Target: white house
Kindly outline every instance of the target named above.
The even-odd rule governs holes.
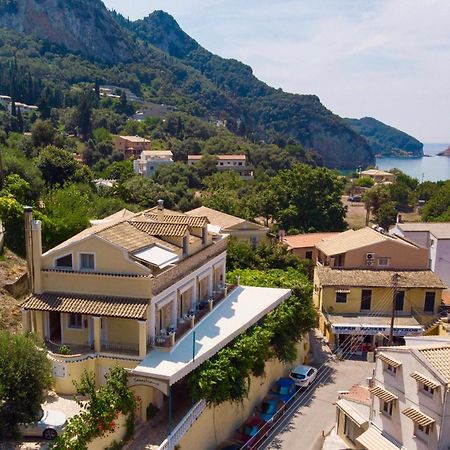
[[[436,273],[445,284],[450,287],[450,222],[438,223],[426,223],[398,223],[390,230],[390,234],[394,234],[407,239],[429,250],[430,267],[432,271]]]
[[[133,164],[135,173],[141,175],[148,177],[152,177],[160,166],[173,163],[173,152],[165,150],[161,150],[155,151],[149,150],[147,151],[142,151],[139,159],[134,160]]]
[[[378,349],[373,385],[370,391],[373,395],[369,428],[355,440],[365,450],[396,449],[419,450],[447,450],[450,445],[449,389],[450,385],[450,345],[429,341],[428,344],[393,347],[382,347]]]

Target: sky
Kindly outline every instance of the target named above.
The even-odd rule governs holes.
[[[183,30],[208,50],[225,58],[235,58],[251,66],[256,76],[271,86],[293,93],[317,95],[326,107],[343,117],[359,117],[370,116],[409,133],[425,143],[450,143],[450,0],[131,0],[104,0],[105,5],[132,19],[142,18],[154,10],[161,9],[173,15]]]

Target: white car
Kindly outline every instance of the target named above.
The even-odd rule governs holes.
[[[296,367],[292,370],[290,374],[290,378],[295,382],[296,386],[301,387],[308,387],[316,377],[317,373],[317,369],[313,367],[304,365],[301,365]]]
[[[20,432],[25,436],[29,436],[42,437],[47,440],[53,440],[62,432],[67,420],[65,414],[59,411],[41,409],[41,417],[34,423],[20,425]]]

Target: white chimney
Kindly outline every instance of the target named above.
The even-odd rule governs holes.
[[[42,293],[41,272],[42,240],[41,233],[41,222],[37,220],[33,220],[33,209],[29,206],[24,207],[25,229],[25,240],[26,256],[29,279],[29,285],[32,293]]]
[[[163,222],[164,220],[164,200],[160,199],[158,200],[157,213],[157,221],[159,222]]]

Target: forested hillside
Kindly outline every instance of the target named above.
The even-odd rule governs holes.
[[[15,55],[21,76],[28,72],[35,81],[37,88],[17,89],[12,93],[25,101],[32,102],[43,87],[50,85],[38,106],[44,109],[44,116],[49,116],[51,108],[71,105],[71,89],[74,84],[82,82],[112,84],[131,89],[148,100],[174,106],[187,113],[206,119],[227,119],[231,131],[239,131],[251,140],[283,143],[292,138],[308,150],[316,151],[327,167],[348,168],[373,164],[373,155],[366,141],[349,128],[343,120],[326,109],[315,95],[294,95],[273,89],[254,77],[251,68],[234,60],[226,60],[212,54],[200,46],[182,31],[172,17],[162,12],[155,12],[142,21],[129,22],[117,14],[108,12],[100,0],[80,0],[68,2],[57,0],[1,0],[0,5],[0,26],[15,31],[2,31],[0,50],[0,67],[3,72],[11,63],[10,59]],[[1,94],[10,94],[3,81]]]

